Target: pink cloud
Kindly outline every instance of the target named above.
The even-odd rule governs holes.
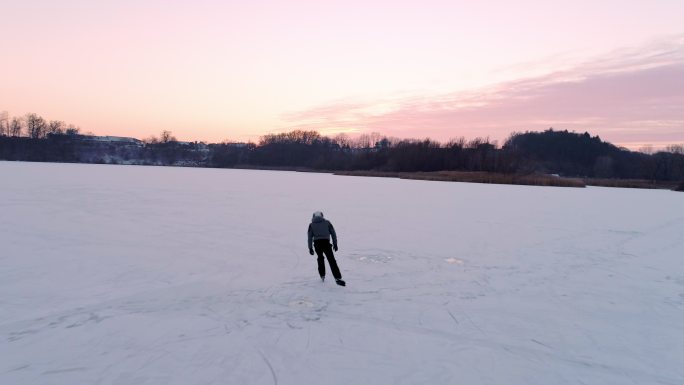
[[[313,129],[322,131],[339,130],[377,131],[391,136],[408,137],[430,137],[442,140],[460,136],[485,136],[503,141],[512,131],[541,130],[549,127],[590,132],[610,141],[627,146],[646,143],[684,143],[684,35],[665,42],[655,43],[645,48],[616,51],[572,69],[540,77],[524,79],[503,83],[487,89],[440,95],[421,95],[395,100],[381,100],[364,103],[351,101],[330,104],[286,115],[289,128]]]

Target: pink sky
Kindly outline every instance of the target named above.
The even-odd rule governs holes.
[[[641,1],[487,1],[309,1],[279,2],[255,1],[59,1],[3,1],[0,41],[4,53],[0,65],[0,109],[15,117],[33,111],[49,119],[63,120],[98,134],[146,137],[169,129],[182,140],[256,139],[261,134],[297,128],[317,129],[324,133],[378,131],[392,136],[445,138],[485,136],[501,141],[511,132],[550,128],[587,131],[628,147],[684,142],[684,1]]]

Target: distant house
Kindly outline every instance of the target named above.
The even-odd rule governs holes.
[[[230,143],[226,143],[224,144],[228,147],[239,148],[244,148],[248,146],[248,143],[240,142],[231,142]]]
[[[50,133],[46,136],[50,139],[78,141],[82,142],[102,144],[112,144],[134,146],[138,146],[142,147],[143,143],[141,140],[129,137],[109,136],[100,136],[88,135],[74,134],[54,133]]]
[[[85,140],[105,143],[118,144],[131,145],[142,146],[143,142],[138,139],[129,137],[107,136],[83,136],[81,134],[82,140]]]

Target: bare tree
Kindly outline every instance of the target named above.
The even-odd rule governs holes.
[[[671,153],[676,154],[684,155],[684,144],[675,144],[667,146],[666,151]]]
[[[22,128],[22,120],[19,118],[15,117],[11,120],[9,128],[9,135],[13,137],[17,137],[21,136]]]
[[[372,132],[369,134],[370,146],[373,147],[377,147],[379,142],[383,139],[383,135],[377,132]]]
[[[44,137],[47,129],[47,125],[44,119],[40,116],[34,113],[30,113],[26,115],[26,125],[29,137],[35,139],[39,139]]]
[[[361,134],[354,140],[353,147],[365,149],[370,148],[372,144],[372,140],[369,134]]]
[[[1,112],[0,113],[0,136],[5,136],[9,134],[9,116],[7,111],[3,111]]]
[[[64,127],[67,125],[62,121],[58,121],[52,120],[54,121],[50,121],[47,127],[47,133],[50,134],[63,134],[64,132]]]
[[[648,155],[652,155],[654,152],[653,146],[649,144],[639,147],[638,152],[640,152]]]
[[[333,141],[343,148],[347,148],[351,147],[352,143],[352,141],[348,134],[344,133],[338,133],[333,139]]]
[[[454,138],[448,141],[446,145],[447,148],[457,149],[461,149],[465,148],[467,142],[465,138],[462,136],[459,138]]]
[[[81,129],[71,124],[66,128],[65,133],[68,135],[78,135]]]
[[[165,130],[161,132],[160,141],[162,143],[176,142],[177,140],[172,134],[170,131]]]

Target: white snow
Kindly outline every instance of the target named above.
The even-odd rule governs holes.
[[[684,194],[676,192],[597,188],[575,189],[433,182],[282,172],[154,167],[0,162],[0,385],[267,384],[542,384],[684,384]],[[335,226],[340,239],[337,257],[348,287],[337,287],[332,280],[321,283],[306,245],[306,230],[312,211],[322,210]]]

